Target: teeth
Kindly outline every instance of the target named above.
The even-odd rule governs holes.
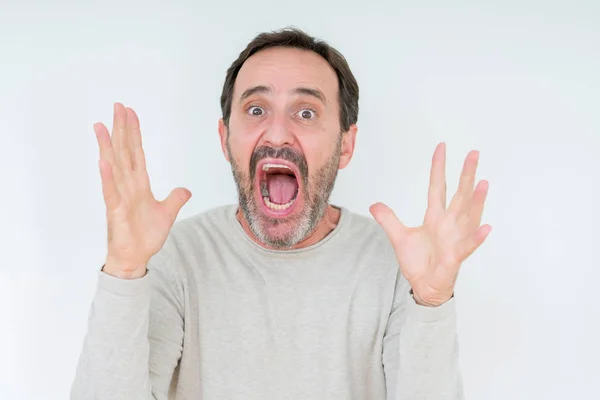
[[[295,199],[293,199],[289,202],[285,204],[276,204],[271,202],[267,196],[264,196],[263,199],[266,205],[270,208],[277,211],[282,211],[288,208],[294,203]]]
[[[262,166],[262,170],[265,171],[266,171],[271,168],[282,168],[290,170],[292,169],[286,165],[282,164],[268,163]]]

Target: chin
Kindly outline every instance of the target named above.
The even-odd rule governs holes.
[[[255,210],[254,216],[250,218],[250,228],[260,241],[271,247],[284,249],[292,247],[302,241],[307,235],[311,229],[309,218],[303,213],[301,208],[297,205],[293,207],[293,212],[288,211],[283,213],[277,212],[275,213],[271,210],[265,210],[266,205],[262,206],[259,203]]]

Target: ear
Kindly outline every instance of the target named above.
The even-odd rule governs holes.
[[[342,133],[341,154],[339,165],[339,169],[345,168],[349,163],[352,157],[354,151],[355,145],[356,136],[358,129],[357,124],[352,124],[346,132]]]
[[[226,160],[230,162],[226,144],[228,135],[229,134],[228,129],[224,122],[222,118],[220,118],[218,122],[218,130],[220,138],[221,147]]]

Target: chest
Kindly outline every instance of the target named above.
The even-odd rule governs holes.
[[[260,398],[281,398],[280,393],[305,393],[305,398],[319,398],[318,391],[349,393],[360,391],[351,382],[363,382],[369,379],[381,386],[381,365],[382,343],[393,296],[394,282],[373,271],[368,264],[350,260],[333,263],[320,260],[302,260],[292,263],[276,260],[266,263],[243,257],[218,260],[211,263],[201,262],[192,269],[193,273],[187,280],[185,318],[184,363],[198,365],[204,390],[229,391],[244,388],[245,395],[251,392],[277,391],[277,395],[265,395]]]
[[[291,262],[284,259],[265,260],[241,256],[231,257],[221,259],[210,257],[211,262],[199,260],[188,283],[196,287],[188,289],[186,320],[193,324],[205,346],[215,348],[226,346],[245,352],[281,352],[290,353],[302,348],[304,352],[315,352],[341,348],[351,342],[354,349],[367,347],[382,339],[393,296],[393,283],[372,271],[372,266],[361,262],[340,259],[334,263],[319,259],[295,260]]]

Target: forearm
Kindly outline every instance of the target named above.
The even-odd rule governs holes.
[[[429,307],[418,305],[413,298],[409,297],[406,310],[406,320],[399,336],[399,356],[397,394],[396,399],[434,400],[458,400],[464,398],[458,360],[458,345],[456,321],[456,312],[453,298],[439,307]]]
[[[150,286],[147,276],[133,280],[116,278],[104,272],[100,272],[97,288],[88,319],[88,328],[71,391],[71,400],[108,399],[115,400],[152,399],[148,365],[149,353],[148,331],[150,298]]]

